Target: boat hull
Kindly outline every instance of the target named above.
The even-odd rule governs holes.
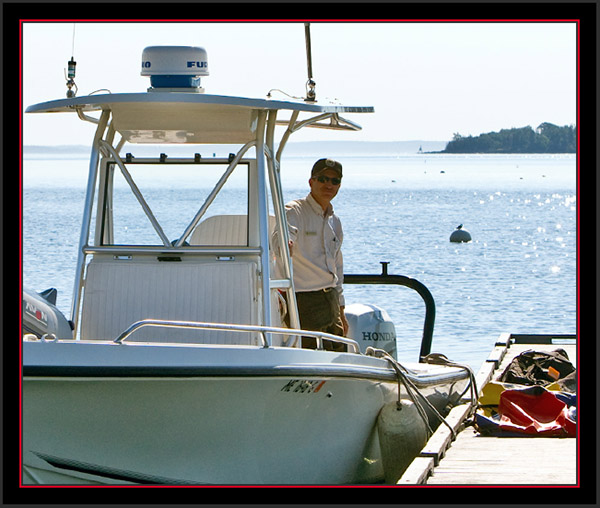
[[[382,475],[377,446],[372,446],[377,413],[384,400],[392,398],[391,388],[369,380],[306,378],[239,378],[154,379],[140,378],[80,379],[76,381],[26,381],[24,396],[24,437],[25,463],[44,468],[42,461],[63,472],[95,474],[108,482],[115,480],[145,483],[192,483],[225,484],[345,483],[377,479]],[[360,471],[362,463],[371,464],[368,471]],[[348,411],[343,408],[352,408],[352,421],[348,422]]]
[[[211,348],[204,352],[213,369],[213,375],[202,375],[203,365],[191,366],[192,358],[178,376],[172,368],[167,375],[155,362],[153,375],[142,374],[130,363],[126,368],[127,375],[114,375],[105,358],[102,365],[83,364],[79,355],[80,369],[71,368],[56,376],[61,366],[51,361],[26,368],[23,383],[23,483],[247,484],[343,484],[380,482],[384,477],[377,433],[377,417],[382,406],[397,399],[397,382],[383,369],[367,368],[362,364],[363,374],[352,373],[352,361],[365,360],[363,355],[316,352],[313,364],[306,364],[307,351],[261,351],[270,358],[270,366],[262,365],[259,371],[244,374],[242,358],[254,363],[261,350],[234,351]],[[421,390],[442,406],[465,384],[454,377],[452,381],[433,383]],[[227,352],[232,364],[214,376],[214,357],[218,352],[224,369]],[[149,352],[130,346],[118,346],[114,351],[139,351],[147,361]],[[190,348],[191,357],[201,352],[202,348]],[[163,350],[166,357],[178,347]],[[53,344],[40,345],[48,352]]]

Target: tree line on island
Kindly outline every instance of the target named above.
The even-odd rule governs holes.
[[[534,130],[529,126],[521,128],[502,129],[498,132],[485,133],[475,137],[471,136],[465,137],[455,133],[453,138],[440,153],[575,153],[577,145],[576,127],[572,125],[560,127],[550,123],[542,123]]]

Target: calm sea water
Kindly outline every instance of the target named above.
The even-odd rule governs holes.
[[[577,207],[576,158],[571,155],[418,155],[346,157],[338,156],[344,165],[344,183],[333,204],[344,225],[345,273],[381,273],[381,262],[389,262],[389,273],[413,277],[429,287],[437,306],[432,350],[479,369],[501,332],[575,334],[577,321]],[[57,306],[69,316],[88,166],[86,160],[39,156],[24,160],[23,185],[23,284],[36,292],[55,286],[58,290]],[[399,360],[416,361],[423,329],[424,303],[415,291],[399,286],[347,286],[345,290],[347,303],[373,303],[387,310],[396,326]],[[312,158],[284,158],[282,171],[285,200],[306,195]],[[189,182],[171,182],[168,199],[175,203],[189,199]],[[460,244],[449,242],[450,233],[460,224],[472,235],[472,242]],[[164,192],[164,187],[151,192]]]

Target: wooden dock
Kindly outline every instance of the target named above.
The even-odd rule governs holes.
[[[447,426],[441,425],[398,481],[398,485],[523,485],[577,485],[577,438],[535,437],[494,437],[482,436],[471,426],[464,426],[471,409],[470,403],[466,401],[451,411],[446,420],[457,434],[454,440]],[[575,335],[520,335],[502,334],[496,343],[495,347],[476,375],[477,386],[479,395],[485,384],[499,376],[514,357],[527,350],[547,352],[560,348],[564,349],[575,366],[577,357]]]

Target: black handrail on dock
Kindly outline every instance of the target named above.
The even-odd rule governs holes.
[[[415,290],[423,298],[425,305],[425,316],[422,340],[419,358],[419,362],[422,362],[424,357],[428,355],[431,351],[432,340],[435,317],[435,303],[433,297],[427,287],[417,280],[401,275],[392,275],[388,274],[388,266],[389,262],[380,262],[382,266],[382,273],[378,275],[366,274],[344,274],[344,284],[392,284],[405,286]]]

